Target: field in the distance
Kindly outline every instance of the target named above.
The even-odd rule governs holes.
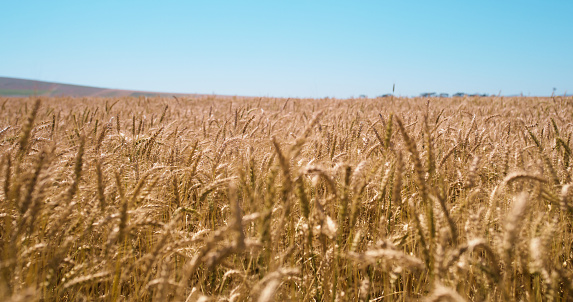
[[[85,97],[105,97],[109,98],[132,97],[169,97],[173,95],[180,97],[200,97],[205,95],[191,94],[176,94],[140,91],[113,89],[76,85],[58,83],[24,79],[4,77],[0,77],[0,97],[33,97],[37,96],[44,97],[60,97],[64,96]]]
[[[164,98],[126,97],[118,99],[82,98],[0,99],[0,297],[7,301],[405,301],[427,299],[431,301],[569,301],[573,299],[573,209],[571,181],[571,138],[573,131],[573,98],[487,98],[319,100],[252,98]]]

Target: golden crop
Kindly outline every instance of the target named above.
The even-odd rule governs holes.
[[[404,301],[417,300],[442,301],[573,301],[573,223],[571,140],[573,125],[573,97],[537,98],[509,97],[406,99],[398,98],[336,100],[210,97],[198,98],[164,98],[78,99],[61,97],[40,99],[0,99],[0,296],[5,301]]]

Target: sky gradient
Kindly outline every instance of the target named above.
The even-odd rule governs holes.
[[[398,96],[416,96],[423,92],[452,93],[458,92],[514,95],[549,96],[556,87],[556,94],[573,93],[573,1],[115,1],[23,1],[3,1],[0,5],[0,76],[13,77],[110,88],[164,92],[283,97],[356,97],[363,94],[373,97],[391,92],[394,84]]]

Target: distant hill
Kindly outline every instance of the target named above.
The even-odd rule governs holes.
[[[88,97],[111,97],[134,96],[202,96],[198,94],[164,93],[126,90],[100,88],[94,87],[76,85],[30,80],[5,77],[0,77],[0,96],[20,97],[35,96],[65,96]]]

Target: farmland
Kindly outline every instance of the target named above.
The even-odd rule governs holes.
[[[143,96],[114,98],[0,98],[0,296],[9,301],[339,301],[440,301],[508,301],[527,300],[570,301],[573,296],[573,220],[571,144],[573,129],[573,98],[481,97],[447,98],[321,99],[226,98],[206,97],[148,98]]]

